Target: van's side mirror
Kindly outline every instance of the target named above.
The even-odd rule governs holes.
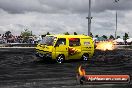
[[[59,47],[59,44],[56,43],[54,47]]]

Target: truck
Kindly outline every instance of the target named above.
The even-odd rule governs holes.
[[[37,57],[39,57],[44,60],[48,59],[49,60],[56,60],[57,63],[62,63],[66,60],[70,60],[70,59],[74,60],[77,59],[81,59],[85,61],[89,60],[93,56],[94,52],[94,42],[92,38],[92,37],[84,35],[48,35],[44,37],[40,43],[38,43],[38,44],[35,49],[36,49],[36,52],[35,53]]]

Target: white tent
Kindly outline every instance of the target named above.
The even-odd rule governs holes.
[[[132,42],[132,38],[130,38],[125,41],[129,42]]]
[[[97,38],[93,38],[93,41],[97,40]]]
[[[123,43],[125,41],[123,39],[119,38],[117,39],[114,40],[114,41]]]

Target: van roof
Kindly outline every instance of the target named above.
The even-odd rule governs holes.
[[[92,37],[84,35],[45,35],[48,36],[52,36],[60,38],[91,38],[92,40]]]

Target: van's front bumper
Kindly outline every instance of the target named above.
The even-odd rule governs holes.
[[[52,59],[52,53],[50,52],[46,52],[42,53],[38,52],[38,49],[35,54],[36,56],[41,58],[44,59]]]

